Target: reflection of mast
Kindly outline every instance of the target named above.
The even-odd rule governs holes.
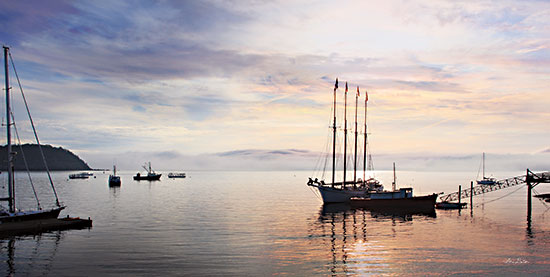
[[[347,274],[347,265],[346,267],[347,259],[346,245],[347,235],[346,222],[347,214],[345,210],[343,213],[343,220],[342,218],[343,223],[342,225],[343,235],[342,256],[343,269]]]
[[[336,243],[335,224],[335,218],[334,214],[331,214],[331,242],[332,262],[331,271],[334,275],[336,272],[336,263],[337,265],[336,258]]]

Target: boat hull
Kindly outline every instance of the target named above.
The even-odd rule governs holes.
[[[109,178],[109,186],[113,187],[117,186],[121,186],[121,180],[119,176],[112,176],[112,174]]]
[[[362,197],[366,195],[366,190],[362,189],[356,189],[350,188],[348,189],[334,188],[327,186],[313,185],[309,185],[317,188],[321,195],[323,203],[349,203],[352,197]]]
[[[385,199],[357,198],[352,198],[350,201],[351,206],[354,208],[363,208],[371,210],[403,211],[419,213],[426,212],[430,212],[434,211],[435,207],[435,203],[437,198],[437,194],[432,194],[432,195],[412,197],[407,198]]]
[[[21,212],[15,213],[10,215],[0,216],[0,226],[3,224],[13,222],[29,221],[53,218],[57,218],[59,215],[61,210],[62,210],[66,207],[59,207],[49,210],[45,210],[29,212]]]
[[[439,209],[459,209],[466,208],[464,207],[468,204],[464,203],[460,203],[446,202],[439,202],[441,203],[436,203],[436,208]]]
[[[159,175],[152,175],[138,176],[134,176],[133,179],[137,181],[144,180],[149,181],[153,181],[160,180],[160,178],[162,174],[157,174]]]

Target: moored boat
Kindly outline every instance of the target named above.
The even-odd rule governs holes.
[[[439,202],[435,204],[435,207],[438,209],[461,209],[466,207],[467,203],[462,203],[454,202],[442,201],[444,202]]]
[[[429,212],[434,210],[437,197],[437,194],[433,194],[424,196],[412,196],[412,188],[401,188],[399,191],[371,193],[365,197],[358,197],[352,198],[350,203],[352,207],[385,209],[390,210],[402,210],[410,212]]]
[[[133,178],[133,179],[138,181],[142,180],[153,181],[160,180],[160,178],[162,174],[159,174],[153,171],[151,165],[150,161],[147,168],[144,164],[144,166],[141,166],[147,171],[147,175],[142,175],[139,173],[136,174]]]
[[[121,180],[120,176],[117,176],[116,173],[116,166],[113,166],[113,174],[109,176],[109,178],[108,182],[110,187],[121,186]]]
[[[492,186],[497,184],[497,182],[496,178],[488,177],[485,176],[485,153],[483,153],[482,158],[482,179],[480,180],[476,180],[477,184],[482,185]],[[478,173],[479,175],[479,170]]]
[[[186,178],[186,173],[169,173],[168,176],[168,178]]]
[[[338,79],[336,79],[333,94],[333,109],[332,140],[332,175],[331,182],[327,183],[323,180],[314,179],[310,177],[307,183],[308,186],[316,188],[319,192],[324,203],[336,203],[349,202],[352,197],[358,197],[365,196],[367,192],[374,190],[380,190],[382,186],[374,178],[369,178],[370,182],[366,182],[367,158],[367,120],[366,122],[367,110],[368,94],[365,92],[364,126],[363,165],[363,178],[357,178],[357,139],[358,135],[357,124],[358,98],[360,96],[359,87],[357,89],[355,111],[355,148],[354,159],[353,180],[346,180],[347,176],[347,135],[348,131],[347,126],[347,98],[348,86],[346,81],[345,92],[344,115],[344,123],[343,170],[343,178],[342,182],[337,182],[335,177],[336,173],[336,133],[337,129],[336,104],[336,92],[338,88]]]
[[[8,174],[7,183],[7,188],[8,196],[0,199],[1,201],[9,202],[6,210],[3,206],[0,212],[0,233],[4,233],[8,235],[20,231],[37,231],[37,228],[31,228],[27,227],[41,225],[42,220],[56,219],[65,207],[61,205],[46,162],[32,119],[29,112],[26,100],[24,101],[37,144],[39,148],[46,171],[55,199],[55,207],[46,209],[42,209],[39,199],[31,178],[30,174],[28,174],[30,183],[37,203],[37,209],[24,211],[16,207],[16,184],[14,176],[14,157],[20,154],[27,166],[27,162],[21,147],[20,153],[13,151],[11,139],[12,119],[12,112],[10,102],[9,67],[8,58],[12,56],[9,53],[9,47],[3,46],[4,52],[6,106],[6,118],[7,144],[6,142],[8,156],[7,157],[7,170]],[[23,222],[29,222],[29,224],[20,224]]]
[[[75,174],[71,174],[69,175],[69,179],[87,179],[91,176],[86,173],[77,173]]]

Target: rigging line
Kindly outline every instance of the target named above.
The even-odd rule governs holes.
[[[548,209],[550,209],[550,207],[544,202],[546,201],[541,198],[537,198],[539,197],[536,198]],[[541,194],[533,188],[532,189],[533,191],[535,196]]]
[[[30,172],[25,154],[24,153],[22,145],[19,134],[18,135],[18,130],[16,126],[15,119],[13,111],[10,110],[10,113],[13,120],[13,124],[16,136],[23,159],[27,173],[35,198],[37,202],[37,206],[39,210],[42,210],[38,196],[33,182],[31,177]]]
[[[519,188],[505,195],[495,199],[481,203],[476,205],[475,207],[479,207],[479,206],[493,202],[499,200],[508,196],[518,191],[524,187],[522,186],[519,187]],[[485,195],[484,193],[483,195]]]
[[[19,86],[22,97],[24,101],[27,113],[32,127],[35,138],[41,154],[44,165],[45,166],[48,178],[56,199],[56,203],[59,208],[61,206],[59,200],[49,169],[47,164],[46,159],[41,146],[30,112],[23,90],[14,62],[12,58],[11,53],[9,53],[10,60]]]

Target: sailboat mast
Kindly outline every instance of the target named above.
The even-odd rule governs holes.
[[[359,91],[359,87],[357,87],[356,101],[355,110],[355,133],[354,152],[354,181],[353,186],[356,187],[357,173],[357,139],[358,135],[357,128],[357,115],[358,103]]]
[[[336,147],[335,149],[336,143],[336,91],[338,87],[338,78],[336,78],[336,80],[334,90],[333,113],[334,111],[333,130],[333,142],[332,169],[332,185],[330,186],[334,187],[335,179],[335,162],[336,156],[335,158],[336,151]]]
[[[346,184],[346,180],[347,154],[347,107],[347,98],[348,86],[346,81],[345,93],[345,97],[344,116],[344,165],[343,184],[343,188],[345,188]]]
[[[365,104],[364,123],[364,150],[363,169],[363,181],[367,180],[366,179],[367,159],[367,107],[368,97],[368,93],[369,92],[365,91]]]
[[[12,153],[11,138],[11,118],[10,114],[9,79],[9,68],[8,63],[9,47],[3,46],[4,51],[5,69],[5,78],[6,100],[6,107],[7,145],[8,177],[9,211],[14,214],[15,210],[15,192],[14,188],[13,167]]]
[[[395,191],[396,189],[396,175],[395,162],[393,162],[393,176],[392,191]]]
[[[485,154],[483,151],[482,158],[482,171],[483,179],[485,179]]]

